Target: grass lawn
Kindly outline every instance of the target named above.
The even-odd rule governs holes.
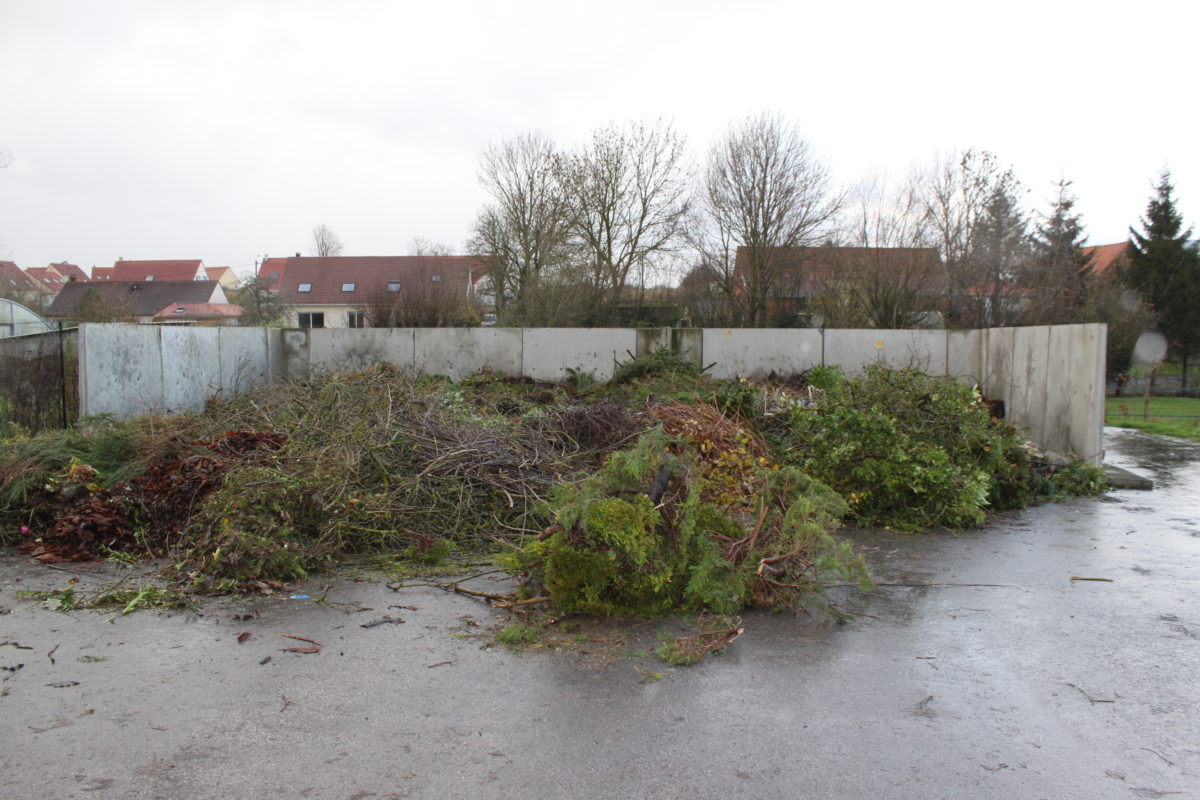
[[[1200,398],[1190,397],[1150,397],[1147,417],[1145,403],[1141,397],[1106,398],[1106,423],[1114,426],[1138,429],[1153,433],[1179,437],[1200,441]]]

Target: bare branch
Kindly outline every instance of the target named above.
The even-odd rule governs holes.
[[[313,239],[310,251],[315,257],[332,257],[341,256],[343,249],[343,244],[339,238],[324,222],[312,228],[312,235]]]

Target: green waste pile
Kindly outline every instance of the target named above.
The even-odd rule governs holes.
[[[784,381],[717,381],[667,351],[626,363],[608,383],[575,371],[559,385],[485,374],[454,383],[382,366],[351,374],[329,373],[301,383],[264,387],[212,401],[203,413],[127,420],[89,419],[68,430],[0,441],[0,536],[42,560],[156,554],[179,587],[206,592],[238,591],[296,578],[355,554],[383,554],[425,565],[465,555],[499,558],[520,580],[526,597],[543,596],[562,613],[657,615],[684,609],[730,615],[745,607],[785,607],[817,600],[828,583],[867,583],[863,562],[836,533],[846,522],[905,530],[976,525],[990,512],[1104,488],[1100,472],[1084,463],[1061,468],[1042,463],[1012,427],[989,416],[986,404],[971,386],[910,371],[874,367],[855,380],[825,368]],[[221,441],[268,443],[223,453]]]

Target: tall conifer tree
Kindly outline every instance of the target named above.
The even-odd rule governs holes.
[[[1185,370],[1189,359],[1200,350],[1200,255],[1195,244],[1190,242],[1192,228],[1184,228],[1182,216],[1176,208],[1169,171],[1164,169],[1142,220],[1143,233],[1132,229],[1130,264],[1121,276],[1160,316],[1161,326],[1175,353],[1182,360]]]

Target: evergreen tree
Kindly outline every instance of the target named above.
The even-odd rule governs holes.
[[[1164,170],[1142,221],[1143,233],[1131,229],[1130,265],[1122,272],[1122,279],[1148,302],[1160,316],[1162,329],[1186,369],[1188,359],[1200,349],[1200,257],[1195,244],[1189,243],[1193,228],[1184,229],[1183,220],[1175,205],[1169,171]]]
[[[1069,190],[1072,182],[1063,178],[1055,184],[1057,191],[1049,214],[1041,214],[1042,219],[1031,239],[1032,256],[1030,276],[1034,298],[1033,318],[1044,323],[1065,323],[1082,321],[1091,291],[1090,259],[1084,252],[1084,228],[1079,215],[1074,210],[1077,199]]]
[[[1025,300],[1025,276],[1030,257],[1028,223],[1018,198],[1019,184],[1013,180],[997,185],[989,197],[972,238],[970,258],[977,281],[973,289],[980,304],[978,327],[1013,324]]]

